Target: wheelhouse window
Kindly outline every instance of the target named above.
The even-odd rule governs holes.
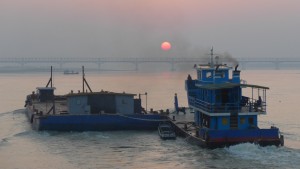
[[[223,71],[216,71],[215,77],[220,78],[224,78],[225,76],[225,72]]]
[[[202,75],[200,74],[203,72],[199,71],[197,73],[198,79],[202,79]]]
[[[206,78],[212,78],[212,72],[206,72]]]

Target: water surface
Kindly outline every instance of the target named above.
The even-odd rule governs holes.
[[[226,148],[210,150],[191,145],[181,138],[165,141],[160,139],[156,131],[147,132],[143,131],[86,132],[65,132],[33,131],[30,126],[23,112],[25,96],[36,88],[45,86],[50,75],[46,73],[14,73],[0,74],[1,84],[0,90],[1,94],[0,121],[0,160],[1,168],[67,168],[143,168],[245,168],[298,168],[300,164],[300,126],[298,118],[299,113],[298,100],[300,96],[300,71],[265,71],[242,71],[242,77],[250,84],[258,84],[271,87],[267,94],[268,114],[259,117],[260,127],[269,127],[273,125],[279,127],[285,137],[285,146],[278,148],[273,146],[261,147],[251,144],[242,144]],[[93,91],[106,90],[110,91],[136,93],[148,93],[147,106],[156,110],[169,108],[173,108],[173,96],[177,92],[180,106],[187,106],[184,82],[188,73],[195,77],[194,72],[142,73],[138,72],[112,73],[86,72],[86,77]],[[68,76],[58,73],[54,73],[54,85],[57,89],[55,94],[64,94],[72,91],[82,90],[81,75]],[[146,98],[142,96],[144,108]]]

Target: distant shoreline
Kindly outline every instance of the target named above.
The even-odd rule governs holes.
[[[133,68],[132,65],[122,66],[118,65],[108,66],[103,66],[99,69],[98,67],[91,65],[85,65],[85,70],[87,71],[100,72],[164,72],[168,71],[183,72],[192,70],[194,64],[178,64],[174,66],[174,70],[171,69],[169,65],[163,64],[146,64],[141,66],[137,69]],[[1,67],[0,65],[0,73],[18,73],[49,72],[51,67],[50,65],[46,65],[30,66],[6,66],[2,65]],[[266,64],[267,65],[262,64],[259,64],[255,65],[247,65],[245,69],[241,66],[237,69],[244,70],[300,70],[300,66],[296,64],[283,65],[278,69],[277,69],[273,66]],[[76,64],[74,65],[69,65],[62,67],[60,67],[56,65],[53,66],[53,71],[56,72],[62,72],[62,74],[65,70],[69,70],[74,71],[81,73],[81,65]]]

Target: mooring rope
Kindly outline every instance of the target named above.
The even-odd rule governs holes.
[[[146,121],[154,121],[161,122],[170,121],[167,119],[145,119],[141,118],[131,117],[124,115],[120,114],[116,114],[119,116],[131,119],[139,120]]]

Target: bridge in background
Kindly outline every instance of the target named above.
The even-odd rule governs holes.
[[[143,63],[165,63],[170,65],[171,70],[175,70],[176,65],[183,63],[195,64],[208,63],[210,58],[199,57],[195,58],[183,57],[179,58],[173,57],[174,58],[168,57],[135,57],[128,58],[104,57],[94,58],[90,57],[74,58],[42,58],[44,57],[38,58],[29,57],[27,58],[0,58],[0,65],[9,64],[17,64],[17,66],[24,66],[27,64],[41,64],[54,65],[58,65],[60,69],[63,69],[65,64],[79,64],[83,65],[86,64],[95,64],[99,70],[101,70],[101,66],[105,64],[114,63],[122,64],[123,63],[128,63],[133,65],[133,70],[139,70],[139,65]],[[300,68],[300,58],[295,57],[291,58],[234,58],[238,63],[242,69],[246,69],[247,65],[254,64],[268,64],[272,65],[274,69],[280,69],[281,65],[292,64],[299,64]],[[220,58],[219,62],[228,63],[228,65],[232,65],[233,59],[224,59]]]

